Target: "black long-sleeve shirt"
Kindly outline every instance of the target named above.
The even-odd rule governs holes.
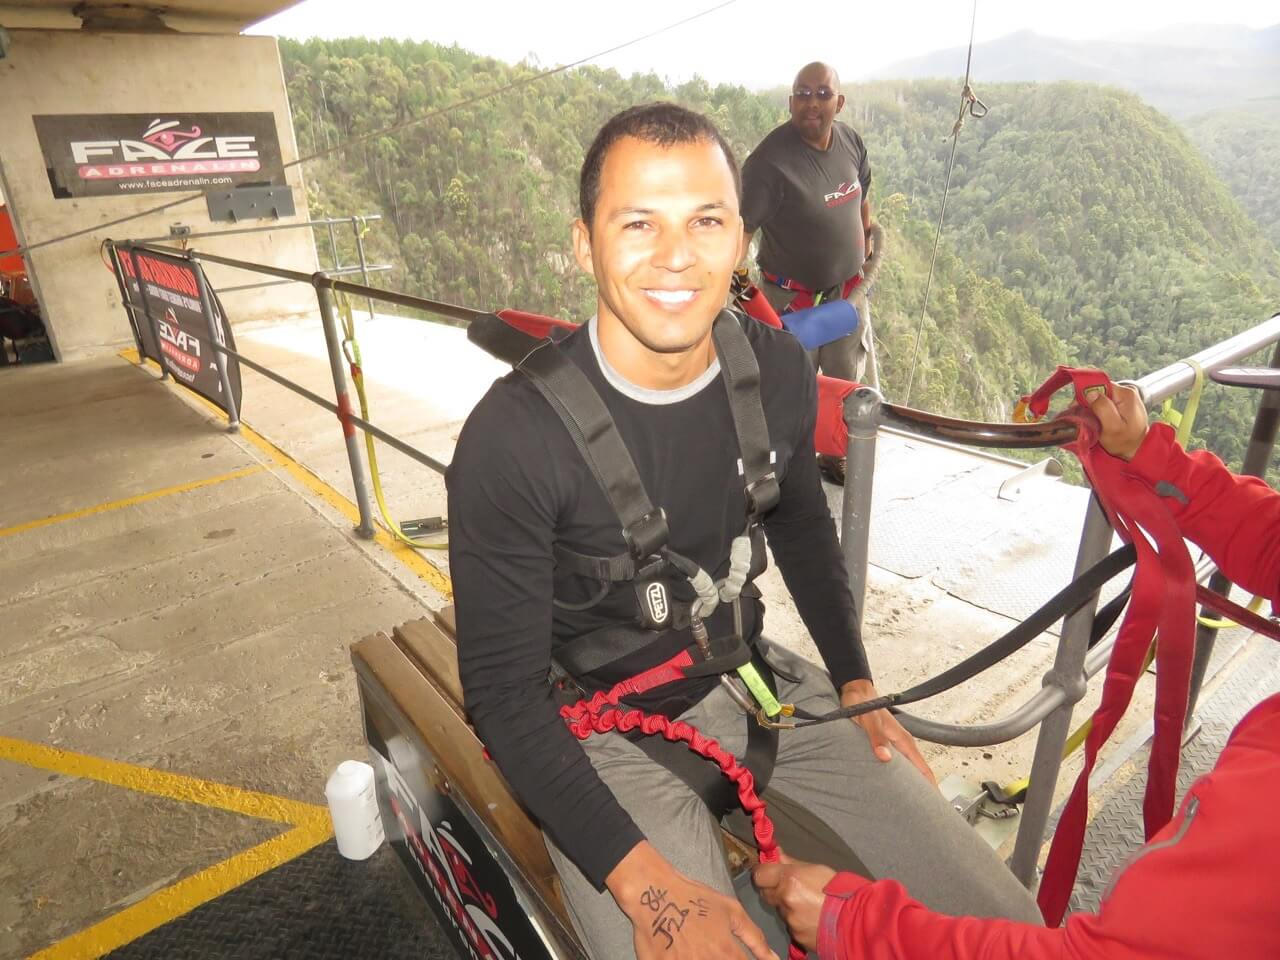
[[[468,713],[490,753],[521,801],[561,848],[597,886],[643,836],[591,766],[582,748],[559,717],[547,678],[553,648],[599,627],[634,623],[635,592],[625,585],[589,611],[570,611],[553,605],[552,597],[576,602],[594,595],[597,584],[554,573],[553,544],[600,557],[625,551],[619,521],[557,414],[522,373],[514,372],[495,382],[464,425],[448,474],[451,574],[455,593],[459,665]],[[727,571],[730,541],[745,529],[746,511],[735,432],[723,377],[716,364],[702,377],[679,391],[647,391],[625,382],[602,361],[586,324],[559,345],[585,373],[606,403],[636,464],[652,503],[667,510],[671,547],[719,578]],[[790,334],[742,319],[760,365],[762,400],[781,487],[780,502],[763,521],[769,546],[836,685],[870,676],[836,533],[817,470],[813,444],[817,394],[814,374],[805,352]],[[628,704],[674,714],[700,699],[716,684],[714,677],[676,683]],[[691,643],[686,630],[631,659],[626,671],[634,673],[661,662]],[[744,602],[744,638],[760,635],[763,605]],[[731,630],[730,611],[723,604],[707,622],[712,637]]]

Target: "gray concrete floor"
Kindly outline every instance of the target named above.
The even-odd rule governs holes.
[[[394,578],[351,533],[349,524],[244,441],[145,371],[114,358],[5,371],[0,379],[0,654],[0,736],[321,804],[325,779],[338,760],[364,756],[355,685],[346,645],[367,633],[416,616],[441,600],[420,584]],[[0,958],[24,955],[90,925],[152,892],[282,831],[278,824],[53,772],[10,760],[0,766]],[[3,536],[16,525],[247,469],[245,476]]]

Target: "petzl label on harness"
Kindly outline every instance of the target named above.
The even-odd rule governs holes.
[[[670,595],[666,584],[662,580],[636,583],[639,615],[644,629],[657,629],[669,626],[671,619],[671,608]]]

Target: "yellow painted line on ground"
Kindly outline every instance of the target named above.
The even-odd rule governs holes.
[[[359,524],[359,511],[354,503],[241,420],[240,433],[252,444],[267,456],[271,461],[344,516],[354,525]],[[448,575],[432,564],[417,551],[399,541],[380,527],[375,526],[374,541],[387,550],[420,578],[448,598],[452,599],[452,586]],[[152,360],[142,361],[136,349],[121,350],[119,356],[131,363],[141,366],[150,363],[158,368]],[[187,394],[200,402],[219,417],[225,419],[226,413],[201,395],[188,391]]]
[[[78,510],[54,515],[0,529],[0,538],[19,534],[58,523],[125,508],[165,497],[227,482],[262,472],[263,468],[260,464],[205,479],[166,487],[131,497],[105,502]]]
[[[298,826],[245,851],[158,891],[117,913],[32,955],[28,960],[88,960],[99,957],[144,935],[168,922],[305,853],[329,838],[332,834],[327,818]]]
[[[321,806],[240,788],[195,777],[77,753],[28,741],[0,736],[0,759],[69,776],[89,779],[164,798],[201,805],[247,816],[295,825],[311,825],[318,822],[328,823],[327,809]]]

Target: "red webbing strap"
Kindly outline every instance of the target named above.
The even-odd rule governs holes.
[[[643,692],[684,677],[683,668],[692,665],[692,656],[686,650],[662,664],[614,686],[611,690],[598,692],[590,699],[561,707],[560,713],[572,734],[584,741],[594,734],[616,731],[626,733],[637,729],[647,735],[660,735],[673,742],[682,741],[694,752],[718,765],[723,773],[735,785],[741,806],[750,819],[761,862],[778,862],[781,854],[764,801],[756,794],[753,774],[715,740],[704,735],[688,723],[634,709],[621,709],[617,702],[628,694]],[[807,952],[793,943],[789,950],[789,960],[803,960]]]
[[[1060,819],[1039,892],[1039,905],[1049,927],[1061,923],[1077,871],[1087,822],[1088,780],[1101,746],[1108,740],[1129,704],[1153,638],[1158,634],[1154,732],[1144,804],[1145,835],[1149,840],[1172,816],[1193,656],[1196,583],[1193,564],[1172,514],[1150,486],[1126,473],[1122,462],[1097,447],[1098,424],[1086,404],[1100,390],[1111,396],[1111,383],[1101,371],[1060,367],[1042,387],[1018,404],[1019,419],[1037,419],[1046,412],[1051,394],[1068,383],[1075,388],[1076,404],[1062,415],[1079,425],[1079,437],[1066,447],[1077,455],[1103,508],[1119,535],[1138,549],[1132,598],[1116,639],[1103,690],[1085,745],[1084,766]]]

